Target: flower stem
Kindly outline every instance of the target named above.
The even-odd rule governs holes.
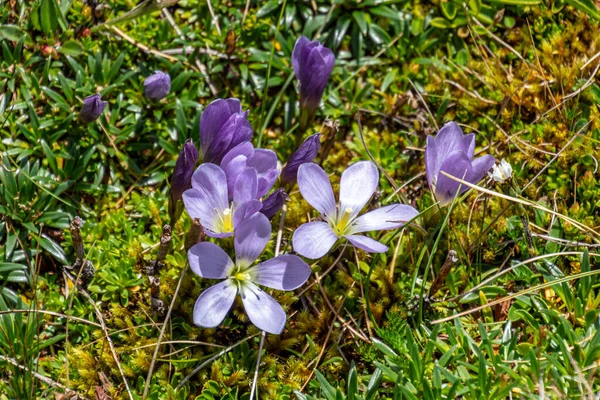
[[[256,365],[254,375],[251,391],[250,396],[250,400],[254,400],[254,395],[256,392],[258,376],[261,356],[265,338],[267,332],[263,331],[261,337],[258,352]]]

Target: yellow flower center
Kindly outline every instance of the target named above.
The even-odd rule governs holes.
[[[344,234],[348,226],[353,209],[349,207],[347,207],[344,211],[341,217],[333,228],[335,233],[339,236]]]
[[[223,212],[222,221],[223,231],[228,233],[233,232],[233,228],[232,213],[230,208],[226,208]]]

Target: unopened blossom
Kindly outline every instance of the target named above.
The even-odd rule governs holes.
[[[317,41],[311,41],[303,35],[296,42],[292,55],[292,62],[295,75],[299,85],[300,99],[300,106],[308,111],[308,114],[314,113],[321,101],[327,82],[335,64],[335,57],[332,51]]]
[[[513,173],[512,166],[506,160],[502,159],[500,164],[494,164],[491,172],[488,172],[488,176],[493,180],[499,183],[502,183],[507,180],[511,178]]]
[[[409,205],[393,204],[371,211],[359,216],[360,212],[368,202],[378,186],[379,178],[377,167],[371,161],[363,161],[354,164],[344,171],[341,177],[340,186],[339,201],[337,205],[328,176],[321,167],[313,163],[307,163],[300,166],[298,173],[298,185],[301,193],[307,202],[320,212],[324,221],[316,221],[301,225],[294,233],[292,242],[294,250],[304,257],[314,259],[322,257],[331,249],[338,240],[346,239],[353,245],[370,253],[379,253],[387,251],[387,246],[360,233],[372,231],[395,229],[400,227],[417,216],[419,212]]]
[[[214,101],[206,107],[201,117],[200,124],[200,146],[204,162],[219,164],[227,152],[236,146],[251,139],[252,135],[252,128],[250,123],[247,119],[248,112],[242,112],[240,100],[231,98],[229,99],[219,99]]]
[[[229,312],[237,295],[240,295],[246,312],[251,322],[260,329],[268,333],[279,334],[283,331],[286,321],[285,312],[279,303],[261,289],[257,284],[279,290],[289,291],[296,289],[306,282],[310,275],[312,269],[298,256],[287,254],[281,255],[264,262],[254,265],[255,260],[260,256],[270,238],[271,225],[266,216],[258,213],[240,223],[234,239],[235,255],[235,262],[216,244],[209,242],[198,243],[188,250],[188,259],[192,271],[203,278],[224,280],[205,290],[197,299],[193,313],[194,323],[201,327],[212,328],[218,326]]]
[[[455,122],[449,122],[442,127],[436,137],[428,136],[425,154],[426,173],[429,186],[442,206],[449,204],[456,196],[468,191],[468,187],[442,174],[441,171],[470,183],[475,184],[481,180],[494,164],[495,160],[493,156],[487,155],[474,159],[475,139],[474,133],[465,135],[460,127]]]
[[[282,184],[292,184],[296,183],[298,170],[300,165],[313,161],[317,155],[321,147],[320,140],[320,134],[315,134],[308,137],[290,157],[280,174]]]
[[[274,184],[279,176],[279,172],[277,168],[277,154],[271,150],[265,149],[255,149],[251,142],[243,142],[230,150],[225,154],[220,164],[227,177],[228,186],[230,195],[233,195],[233,186],[239,174],[249,168],[255,169],[257,174],[258,183],[256,197],[260,198],[267,194]]]
[[[192,177],[192,188],[187,190],[183,194],[183,201],[191,219],[198,218],[208,236],[219,238],[232,236],[240,222],[256,213],[262,208],[262,203],[256,197],[258,182],[256,170],[249,168],[242,172],[237,178],[233,188],[233,194],[229,196],[226,173],[218,166],[211,163],[204,163],[197,168]]]
[[[100,116],[104,110],[107,104],[107,102],[102,101],[100,94],[95,94],[85,98],[79,115],[79,120],[84,123],[89,123],[96,120]]]
[[[168,95],[170,91],[171,85],[171,80],[169,75],[161,71],[156,71],[154,74],[146,78],[144,82],[144,93],[147,98],[151,100],[157,101],[162,99]]]
[[[263,214],[268,218],[271,219],[280,211],[288,197],[287,194],[283,188],[279,188],[272,193],[262,201],[262,207],[260,211]]]
[[[181,213],[180,201],[182,198],[183,193],[191,187],[191,182],[195,167],[198,160],[199,154],[192,140],[188,139],[184,144],[176,163],[170,182],[169,203],[169,212],[172,223],[178,219]]]

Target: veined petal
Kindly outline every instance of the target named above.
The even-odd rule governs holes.
[[[256,170],[252,168],[248,168],[238,175],[235,182],[233,196],[233,203],[236,208],[241,204],[253,199],[257,199],[257,186],[258,186]]]
[[[188,213],[192,219],[197,218],[201,221],[202,226],[208,231],[216,231],[219,229],[218,220],[218,211],[216,211],[211,197],[207,196],[205,192],[193,188],[185,191],[182,196],[185,207]]]
[[[271,334],[280,334],[284,329],[286,321],[286,316],[282,306],[270,296],[257,286],[249,282],[241,286],[241,291],[242,301],[247,314],[251,322],[260,329]]]
[[[301,165],[298,171],[298,185],[301,193],[305,200],[327,218],[331,219],[335,219],[336,205],[334,195],[328,176],[322,168],[316,164],[312,163],[306,163]]]
[[[248,218],[261,210],[263,206],[261,201],[256,199],[252,199],[236,206],[234,210],[233,221],[233,225],[236,230],[237,228],[242,221]]]
[[[446,158],[441,167],[435,192],[436,197],[440,202],[442,206],[450,203],[457,194],[458,188],[460,187],[459,195],[470,189],[466,185],[462,185],[458,182],[440,173],[444,171],[450,175],[474,184],[480,181],[494,164],[495,160],[493,156],[489,155],[484,156],[477,159],[472,162],[465,153],[461,151],[457,151]]]
[[[250,266],[261,254],[270,238],[271,232],[271,225],[267,217],[261,213],[255,213],[255,214],[243,220],[236,228],[234,243],[236,258],[236,265]]]
[[[193,319],[195,325],[206,328],[213,328],[219,325],[223,320],[229,311],[235,299],[237,292],[236,286],[229,280],[217,284],[203,291],[196,301],[193,312]]]
[[[315,259],[323,257],[331,248],[334,245],[338,238],[334,231],[328,223],[321,221],[317,221],[304,224],[297,228],[293,235],[292,241],[294,250],[299,254],[310,259]]]
[[[217,165],[209,163],[204,163],[197,168],[192,177],[192,188],[202,192],[204,198],[211,203],[212,207],[217,209],[222,210],[228,207],[227,179],[223,170]]]
[[[425,154],[425,158],[427,177],[429,185],[433,189],[439,176],[439,172],[444,161],[450,154],[459,151],[463,151],[467,156],[471,153],[471,159],[473,153],[475,144],[474,135],[464,135],[462,129],[454,122],[448,122],[441,128],[435,138],[430,135],[427,139],[427,144]]]
[[[192,271],[203,278],[214,279],[225,279],[229,270],[234,267],[234,263],[226,253],[216,244],[209,242],[201,242],[191,247],[188,251],[188,260]]]
[[[217,99],[208,105],[202,114],[200,122],[200,134],[201,150],[204,156],[214,140],[218,135],[222,127],[232,114],[241,112],[241,105],[238,99],[229,99],[225,100],[221,99]]]
[[[411,206],[402,204],[392,204],[369,212],[360,216],[355,220],[350,229],[350,233],[358,233],[379,230],[385,230],[398,228],[402,226],[403,224],[417,216],[419,212]]]
[[[341,215],[349,210],[350,216],[352,220],[362,209],[367,203],[375,191],[379,181],[379,176],[377,168],[373,162],[369,161],[362,161],[354,164],[347,168],[342,174],[340,184],[340,192],[339,201],[340,205],[338,213]]]
[[[377,241],[366,236],[360,235],[347,235],[343,236],[351,242],[354,246],[359,248],[367,252],[372,253],[383,253],[387,251],[388,247]]]
[[[277,168],[277,155],[272,150],[260,149],[256,149],[253,155],[248,161],[248,167],[253,168],[257,171],[258,183],[257,198],[260,198],[267,194],[277,179],[279,175]]]
[[[258,284],[280,290],[293,290],[299,287],[305,283],[309,277],[311,272],[310,266],[299,257],[295,255],[285,254],[266,261],[255,266],[249,271],[253,276],[253,281]]]

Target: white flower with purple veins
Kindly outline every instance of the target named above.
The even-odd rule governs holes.
[[[232,188],[233,194],[229,194],[226,174],[219,166],[209,163],[204,163],[197,168],[192,177],[192,188],[187,190],[183,194],[183,201],[189,214],[192,219],[198,218],[208,236],[218,238],[231,237],[241,221],[258,212],[262,206],[261,202],[257,198],[258,178],[256,170],[249,167],[238,175]]]
[[[300,191],[307,202],[320,212],[324,220],[303,224],[294,232],[293,239],[294,250],[304,257],[314,259],[322,257],[331,249],[338,240],[344,238],[357,247],[371,253],[381,253],[387,251],[387,246],[360,233],[372,231],[394,229],[402,227],[404,223],[411,220],[419,214],[413,207],[401,204],[392,204],[366,213],[362,216],[358,216],[375,191],[379,181],[379,175],[375,164],[369,161],[364,161],[353,164],[342,173],[340,185],[339,203],[336,207],[334,195],[328,176],[321,167],[313,163],[308,163],[301,165],[298,171],[298,184]]]
[[[461,184],[455,180],[442,174],[441,171],[470,183],[475,184],[481,180],[494,164],[495,160],[493,156],[487,155],[474,159],[475,141],[475,134],[464,135],[462,130],[455,122],[449,122],[443,126],[435,137],[428,135],[425,153],[426,176],[430,187],[441,206],[449,205],[455,197],[467,191],[469,187]]]
[[[285,254],[255,265],[255,261],[263,251],[271,236],[271,226],[267,218],[262,214],[258,213],[240,223],[236,231],[234,243],[236,257],[235,262],[216,244],[208,242],[197,243],[188,252],[189,264],[194,273],[204,278],[225,280],[205,290],[197,299],[193,313],[193,320],[196,325],[207,328],[217,327],[224,319],[232,306],[237,294],[240,295],[246,312],[251,322],[263,331],[277,335],[282,332],[286,322],[285,312],[280,304],[256,285],[260,285],[279,290],[289,291],[298,288],[307,281],[311,272],[310,267],[298,256]]]
[[[488,172],[488,176],[493,180],[499,183],[502,183],[507,180],[511,178],[513,173],[512,166],[506,160],[502,159],[499,165],[494,165],[491,172]]]

